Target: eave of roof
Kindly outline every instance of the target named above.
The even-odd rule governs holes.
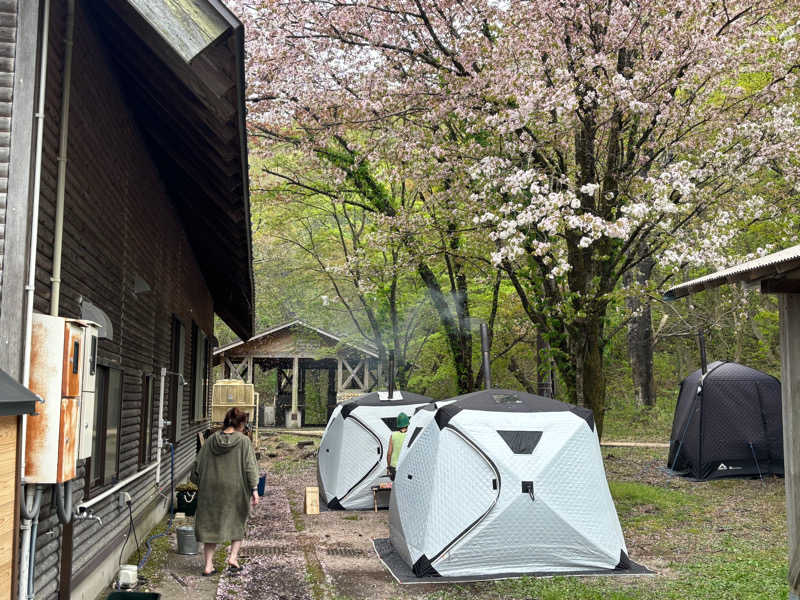
[[[19,383],[4,371],[0,369],[0,416],[13,416],[25,414],[34,414],[36,403],[40,398],[30,390]]]
[[[674,300],[700,291],[717,287],[726,284],[742,282],[747,283],[752,283],[781,276],[793,271],[800,270],[800,245],[797,245],[705,276],[697,278],[673,287],[666,291],[663,296],[665,300]]]
[[[252,337],[254,328],[254,292],[245,111],[244,34],[242,23],[218,0],[180,0],[174,7],[166,0],[101,0],[86,4],[107,44],[110,56],[119,72],[120,85],[144,135],[152,156],[189,239],[193,252],[213,299],[215,312],[242,338]],[[158,29],[142,15],[142,11],[151,17],[173,9],[181,14],[168,24],[160,23]],[[178,43],[182,26],[186,28],[186,44]],[[214,24],[190,22],[192,18],[212,20]],[[197,38],[188,45],[190,36],[197,34]]]
[[[214,353],[215,356],[224,354],[236,348],[264,338],[286,329],[296,326],[300,326],[313,331],[336,342],[355,349],[374,358],[378,358],[378,354],[373,350],[369,349],[364,346],[345,341],[342,337],[308,324],[300,319],[296,319],[291,321],[272,327],[253,336],[246,340],[238,340],[216,349]]]

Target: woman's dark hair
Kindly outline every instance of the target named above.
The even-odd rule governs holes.
[[[233,427],[235,429],[239,429],[241,425],[248,420],[248,414],[242,411],[237,407],[233,407],[227,411],[224,419],[223,428]]]

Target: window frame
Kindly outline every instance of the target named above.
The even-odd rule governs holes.
[[[144,373],[141,379],[141,405],[139,435],[139,450],[138,465],[140,469],[144,467],[150,462],[152,455],[153,419],[153,411],[155,392],[155,377],[154,373]]]
[[[166,433],[168,438],[176,445],[180,443],[181,427],[181,419],[183,408],[184,385],[178,375],[169,375],[169,393],[168,412],[170,424]],[[171,324],[170,372],[184,374],[186,328],[177,315],[173,314]]]
[[[190,394],[192,405],[192,422],[196,423],[208,419],[207,407],[209,358],[209,339],[206,333],[193,320],[192,325],[192,355],[191,360],[192,368]]]
[[[85,467],[86,490],[90,492],[96,492],[113,485],[119,481],[122,416],[125,372],[120,366],[109,362],[98,360],[96,366],[96,377],[95,400],[96,411],[94,424],[96,435],[99,436],[96,455],[94,441],[91,456],[87,461]],[[112,371],[119,374],[120,381],[118,399],[119,406],[115,455],[116,462],[113,474],[106,475],[106,465],[108,433],[108,404],[111,400],[110,396]],[[103,426],[99,427],[100,422]]]

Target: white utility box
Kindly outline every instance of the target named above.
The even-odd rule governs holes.
[[[98,344],[99,340],[99,328],[97,324],[89,322],[84,322],[84,354],[81,391],[79,410],[78,459],[86,459],[92,455],[95,420],[96,375]]]

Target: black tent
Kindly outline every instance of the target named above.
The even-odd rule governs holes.
[[[712,479],[735,476],[759,476],[771,473],[784,475],[783,462],[781,388],[779,380],[767,374],[734,362],[714,362],[709,366],[705,375],[699,369],[686,377],[681,384],[672,429],[668,466],[673,470],[698,479]]]

